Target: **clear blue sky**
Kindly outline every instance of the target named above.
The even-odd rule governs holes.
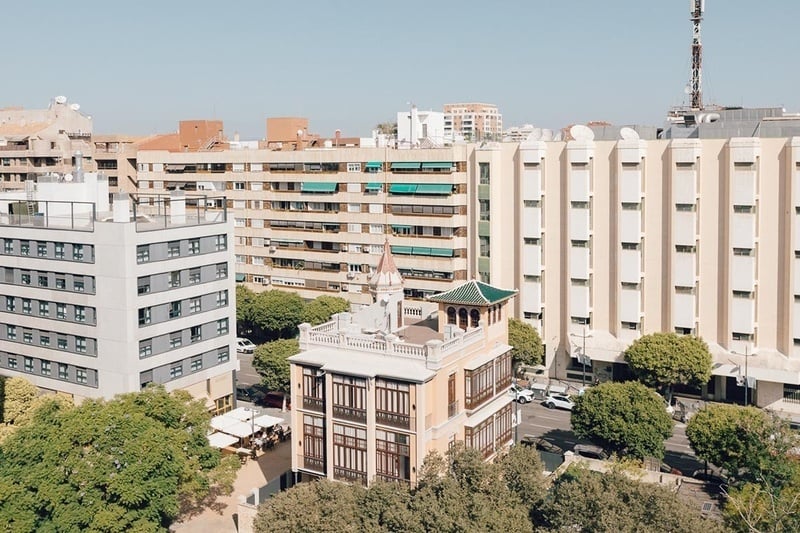
[[[505,1],[265,0],[193,1],[177,0],[97,1],[28,0],[3,6],[1,107],[15,105],[43,109],[55,95],[64,94],[94,118],[95,132],[141,134],[174,131],[180,119],[211,118],[223,119],[228,136],[237,131],[247,139],[263,138],[267,116],[308,116],[311,130],[329,137],[337,127],[347,136],[366,136],[376,123],[390,120],[412,100],[421,109],[440,110],[445,102],[480,101],[498,104],[506,126],[528,123],[551,128],[598,119],[620,124],[660,124],[669,106],[684,102],[690,62],[689,0],[521,0]],[[800,112],[800,72],[798,68],[800,0],[707,0],[703,32],[704,56],[704,101],[727,105],[784,106],[790,112]]]

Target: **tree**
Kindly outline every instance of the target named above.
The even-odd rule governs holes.
[[[213,492],[212,480],[218,479],[214,472],[221,467],[230,468],[231,460],[221,463],[219,451],[210,448],[206,439],[210,419],[201,402],[190,400],[187,392],[169,394],[161,387],[151,387],[141,392],[120,396],[111,401],[86,400],[78,407],[67,406],[53,399],[36,410],[30,423],[20,428],[0,446],[0,521],[13,531],[153,531],[166,529],[185,506],[195,505]]]
[[[290,385],[290,365],[287,358],[300,352],[299,341],[295,339],[280,339],[260,345],[255,349],[253,360],[253,367],[258,371],[262,378],[262,382],[267,389],[271,390],[288,392]]]
[[[724,469],[740,482],[766,483],[780,487],[793,477],[792,462],[787,460],[787,455],[792,447],[797,445],[797,438],[790,430],[787,423],[779,418],[754,407],[744,407],[726,404],[710,404],[696,413],[687,423],[686,434],[693,449],[698,457]]]
[[[254,318],[254,306],[256,298],[256,294],[244,285],[236,284],[236,309],[237,331],[240,335],[247,335],[251,333],[255,327]]]
[[[711,376],[712,357],[705,342],[701,338],[689,335],[681,336],[674,333],[652,333],[636,339],[625,352],[625,358],[631,370],[638,379],[649,386],[663,389],[667,401],[671,402],[672,388],[676,383],[697,386],[707,383]]]
[[[3,401],[2,421],[8,424],[19,424],[20,418],[24,417],[31,407],[38,394],[38,388],[26,379],[19,377],[15,377],[5,379]]]
[[[306,304],[303,313],[303,322],[307,322],[312,325],[318,325],[327,322],[333,314],[349,311],[351,305],[345,298],[323,295]]]
[[[375,126],[375,128],[379,133],[389,135],[397,135],[397,123],[395,122],[388,121],[386,122],[380,123]]]
[[[512,358],[514,366],[521,365],[537,365],[542,363],[543,357],[543,347],[541,339],[537,331],[531,325],[511,317],[508,321],[508,342],[513,347],[512,354]]]
[[[800,531],[800,465],[797,458],[788,458],[792,472],[791,480],[786,486],[779,488],[763,483],[746,483],[740,486],[729,488],[726,492],[727,497],[724,505],[723,512],[727,525],[734,531],[750,532],[755,531],[794,532]]]
[[[571,417],[572,428],[578,437],[588,439],[607,450],[641,459],[651,456],[661,459],[664,455],[664,441],[671,436],[673,425],[672,419],[666,411],[663,401],[654,391],[637,382],[614,383],[608,382],[591,388],[576,398]]]
[[[606,531],[638,533],[684,532],[713,533],[724,531],[720,523],[701,518],[695,507],[680,499],[678,495],[660,486],[637,481],[618,471],[601,473],[582,468],[571,467],[558,478],[540,509],[535,513],[537,525],[547,527],[549,531],[568,531],[585,532]]]
[[[291,338],[297,336],[297,327],[303,320],[304,301],[297,293],[277,290],[271,290],[257,294],[253,302],[251,318],[254,325],[266,340],[272,340],[282,338]]]
[[[506,454],[498,459],[495,463],[500,470],[502,477],[510,491],[515,494],[526,508],[531,509],[539,506],[546,494],[547,480],[543,474],[544,466],[537,450],[530,446],[513,446]]]

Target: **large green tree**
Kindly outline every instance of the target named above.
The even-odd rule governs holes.
[[[601,473],[582,468],[571,467],[557,479],[540,509],[536,511],[537,525],[547,527],[546,531],[641,533],[681,532],[686,533],[714,533],[723,531],[722,524],[702,518],[696,506],[680,499],[678,495],[660,486],[636,481],[617,471]]]
[[[765,483],[780,487],[793,477],[792,463],[787,460],[787,455],[792,448],[798,445],[797,435],[790,430],[786,422],[779,418],[754,407],[745,407],[727,404],[710,404],[696,413],[687,424],[686,434],[693,449],[698,457],[724,469],[741,482]]]
[[[322,295],[312,301],[307,303],[303,311],[303,321],[314,325],[318,325],[327,322],[333,314],[349,311],[350,307],[350,303],[344,298],[326,295]]]
[[[723,511],[726,523],[731,530],[744,532],[767,531],[792,533],[800,531],[800,465],[798,457],[786,457],[791,474],[790,478],[783,487],[772,486],[763,481],[755,483],[750,482],[736,486],[728,487]]]
[[[252,334],[255,326],[254,319],[254,306],[257,294],[242,284],[236,284],[236,309],[237,331],[240,335],[245,336]]]
[[[263,334],[265,339],[269,340],[291,338],[297,335],[297,327],[303,320],[304,301],[297,293],[277,290],[272,290],[258,293],[253,304],[252,319],[254,324]]]
[[[279,339],[261,345],[256,348],[253,359],[253,366],[261,376],[263,385],[269,390],[289,392],[290,383],[290,365],[287,358],[300,352],[299,341],[295,339]]]
[[[663,458],[665,449],[664,441],[672,435],[673,421],[665,409],[662,399],[652,390],[640,383],[632,381],[621,383],[607,382],[589,389],[583,394],[575,398],[575,405],[572,411],[571,420],[572,428],[578,437],[588,439],[607,450],[641,459],[649,456]]]
[[[18,425],[21,419],[28,412],[38,395],[38,390],[36,386],[26,379],[19,377],[4,378],[3,395],[2,423]]]
[[[221,463],[219,451],[210,448],[206,439],[209,417],[201,402],[193,401],[186,392],[167,393],[162,387],[153,387],[139,393],[124,395],[112,401],[87,400],[77,407],[66,406],[55,399],[39,407],[30,422],[8,438],[0,447],[0,519],[10,531],[99,531],[116,532],[165,530],[184,508],[189,508],[213,493],[213,480],[225,480],[229,484],[221,491],[229,493],[231,477],[218,475],[222,469],[236,469],[236,457]]]
[[[543,345],[539,334],[531,325],[521,321],[512,317],[508,321],[508,342],[513,347],[512,354],[512,360],[514,365],[537,365],[542,363],[543,359]]]
[[[668,401],[671,401],[672,389],[675,384],[683,384],[698,386],[705,384],[711,378],[712,357],[705,342],[699,337],[688,335],[683,336],[672,333],[652,333],[636,339],[625,352],[625,358],[630,368],[640,381],[650,386],[662,389]]]

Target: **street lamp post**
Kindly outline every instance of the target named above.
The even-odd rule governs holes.
[[[744,354],[731,350],[731,354],[732,353],[739,355],[743,355],[745,358],[745,369],[744,388],[745,386],[744,395],[744,406],[749,406],[749,373],[748,369],[749,355],[749,344],[745,344],[745,352]]]
[[[582,338],[582,349],[581,353],[582,373],[582,386],[585,386],[586,382],[586,355],[585,350],[586,338],[592,336],[591,333],[587,334],[585,326],[584,326],[582,335],[572,333],[569,335]]]

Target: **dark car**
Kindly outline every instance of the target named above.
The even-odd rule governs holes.
[[[681,476],[683,475],[682,471],[669,465],[670,464],[664,463],[662,462],[660,466],[660,471],[663,473],[669,473],[674,475]]]
[[[548,441],[543,438],[530,435],[524,435],[520,442],[521,445],[534,447],[536,449],[556,454],[563,455],[563,450],[558,446]]]
[[[258,405],[262,404],[265,396],[264,392],[259,390],[253,386],[237,386],[236,391],[236,397],[238,401],[243,401],[252,403]]]
[[[266,406],[266,407],[283,408],[284,404],[284,397],[286,402],[286,409],[290,411],[291,407],[290,396],[282,392],[276,391],[268,392],[264,395],[262,405]]]
[[[593,445],[583,444],[578,444],[574,446],[573,451],[575,454],[584,457],[593,459],[604,460],[608,459],[608,455],[606,453],[601,447]]]

